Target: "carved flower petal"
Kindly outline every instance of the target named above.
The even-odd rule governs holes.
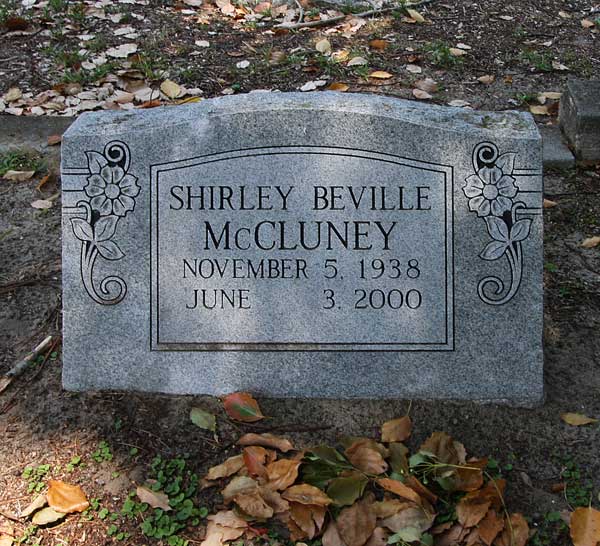
[[[131,197],[135,197],[139,194],[140,188],[136,183],[137,178],[133,176],[126,173],[119,184],[122,193],[127,196]]]
[[[469,200],[469,209],[473,212],[479,211],[478,210],[482,203],[486,199],[482,196],[477,196]]]
[[[99,211],[101,208],[105,203],[107,199],[105,195],[101,193],[101,195],[93,197],[90,201],[90,204],[92,208]]]
[[[128,196],[124,195],[120,195],[116,201],[115,202],[115,206],[117,201],[123,206],[125,212],[131,211],[134,209],[134,205],[135,203],[134,199]]]
[[[491,202],[491,211],[494,216],[502,216],[504,212],[511,210],[512,205],[512,201],[504,196],[499,196]]]
[[[484,184],[480,177],[476,175],[471,175],[466,179],[466,183],[463,189],[465,195],[469,198],[473,198],[482,194]]]
[[[500,195],[509,198],[515,197],[518,190],[514,183],[515,179],[511,176],[507,175],[503,175],[501,179],[497,182],[496,186]]]
[[[479,177],[487,184],[495,184],[497,180],[499,180],[502,176],[502,171],[498,167],[494,166],[495,167],[485,167],[481,168],[478,172]]]
[[[125,174],[124,170],[120,167],[117,165],[111,167],[111,170],[113,183],[117,184],[121,181]]]
[[[477,213],[479,217],[484,217],[489,215],[491,209],[490,205],[490,201],[486,199],[483,199],[483,201],[480,205],[477,210]]]
[[[106,183],[113,183],[113,176],[112,169],[110,165],[106,165],[100,170],[100,175],[105,182]]]
[[[119,199],[115,199],[113,203],[113,210],[114,214],[121,217],[125,216],[126,212],[125,208]]]

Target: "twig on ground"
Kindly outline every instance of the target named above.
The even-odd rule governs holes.
[[[303,23],[304,15],[304,9],[302,5],[299,0],[295,0],[297,7],[298,5],[299,13],[297,22],[298,24]]]
[[[7,373],[0,377],[0,393],[2,393],[12,382],[16,377],[20,376],[31,363],[52,344],[53,336],[48,336],[39,344],[10,370]]]
[[[15,522],[22,523],[20,519],[15,516],[8,513],[4,511],[0,510],[0,516],[1,516],[7,519]]]
[[[295,30],[303,28],[310,28],[328,25],[342,21],[348,17],[349,15],[344,14],[326,19],[322,19],[314,21],[291,23],[282,23],[275,25],[275,28],[281,28],[289,30]],[[362,18],[394,11],[402,11],[408,8],[421,7],[432,3],[436,0],[422,0],[418,2],[401,6],[396,6],[378,9],[374,9],[354,14],[349,14],[353,17]]]

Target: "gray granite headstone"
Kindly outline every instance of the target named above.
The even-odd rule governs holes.
[[[241,390],[272,396],[311,397],[401,397],[491,400],[533,405],[543,397],[542,318],[542,162],[540,137],[529,113],[485,113],[427,105],[376,96],[330,93],[296,94],[260,94],[213,99],[190,105],[133,112],[84,113],[63,137],[63,234],[64,386],[72,390],[101,389],[218,394]]]

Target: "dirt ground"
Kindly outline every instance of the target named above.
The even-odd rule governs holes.
[[[582,238],[600,234],[600,169],[578,170],[546,174],[546,197],[559,203],[545,211],[546,296],[545,335],[546,404],[534,409],[447,402],[413,402],[411,412],[416,428],[409,445],[416,447],[434,430],[444,430],[463,442],[471,455],[494,457],[508,481],[507,502],[511,510],[523,511],[538,533],[532,544],[569,545],[568,534],[548,517],[578,503],[597,505],[600,487],[599,426],[571,427],[560,421],[560,413],[570,411],[600,417],[600,340],[597,334],[600,323],[600,255],[598,249],[580,249]],[[232,453],[230,446],[243,430],[271,431],[291,437],[300,447],[333,442],[341,435],[364,435],[376,437],[382,422],[406,413],[409,401],[259,400],[268,420],[258,425],[237,425],[226,419],[218,400],[207,397],[144,396],[123,393],[79,394],[62,391],[60,351],[55,355],[31,368],[0,396],[0,513],[16,514],[33,498],[21,473],[29,466],[50,465],[46,476],[77,483],[109,510],[118,510],[134,482],[144,481],[154,456],[173,457],[189,452],[191,468],[200,475]],[[5,184],[0,193],[0,301],[0,372],[5,372],[47,334],[60,334],[60,202],[47,211],[35,210],[29,203],[57,192],[56,181],[35,189],[39,179]],[[117,539],[105,536],[108,523],[95,518],[91,521],[73,515],[57,526],[40,530],[26,543],[59,544],[110,544]],[[218,442],[190,422],[189,409],[196,404],[219,415]],[[124,524],[132,538],[122,540],[127,544],[157,544],[142,536],[135,522]],[[114,458],[99,463],[93,456],[104,440]],[[198,502],[211,506],[216,500],[209,491]],[[198,543],[202,530],[191,529],[186,537]],[[77,455],[82,462],[68,473],[67,464]],[[553,492],[559,483],[567,483],[567,491]],[[15,524],[19,533],[26,532],[26,524]]]
[[[89,108],[106,107],[102,89],[128,91],[143,83],[156,90],[166,77],[188,88],[197,88],[203,97],[262,89],[296,90],[308,82],[345,83],[350,91],[372,92],[412,99],[415,81],[429,77],[439,83],[431,101],[443,104],[459,98],[482,110],[526,109],[539,105],[538,93],[562,90],[568,77],[599,78],[600,72],[599,23],[587,28],[580,21],[600,18],[599,4],[585,0],[471,1],[435,2],[421,10],[427,22],[414,25],[401,13],[387,13],[354,26],[345,24],[295,32],[274,29],[282,19],[271,15],[228,17],[209,1],[197,9],[177,2],[140,1],[113,3],[105,10],[108,15],[123,14],[119,24],[84,14],[93,3],[50,1],[47,9],[24,10],[19,2],[5,1],[0,6],[0,94],[15,86],[27,97],[16,100],[27,116],[38,102],[46,113],[73,113],[54,97],[35,98],[54,87],[60,96],[66,83],[78,83],[77,93],[92,93],[72,102],[74,108],[85,101]],[[545,196],[558,204],[545,210],[545,405],[532,409],[450,402],[412,402],[411,412],[416,429],[409,443],[414,449],[434,430],[444,430],[463,442],[472,456],[493,456],[508,481],[507,502],[511,510],[524,512],[536,532],[531,545],[567,546],[571,541],[554,514],[581,504],[600,504],[599,424],[575,428],[562,422],[559,414],[569,411],[600,418],[600,249],[581,249],[582,239],[600,234],[600,168],[546,173]],[[218,400],[205,397],[178,397],[109,393],[72,394],[62,390],[59,345],[54,356],[33,366],[0,396],[0,526],[9,521],[1,514],[18,514],[34,497],[21,473],[29,466],[50,465],[41,480],[58,477],[79,485],[103,507],[115,512],[122,506],[133,483],[145,480],[154,456],[173,457],[189,452],[189,466],[200,475],[232,453],[231,445],[243,430],[269,430],[291,437],[299,447],[334,442],[341,434],[376,436],[381,422],[405,414],[410,401],[259,400],[264,413],[271,417],[258,426],[234,424],[225,417]],[[60,198],[45,212],[30,207],[32,202],[60,191],[57,179],[36,190],[40,177],[24,182],[0,182],[0,373],[4,373],[48,334],[60,335]],[[38,530],[28,538],[28,523],[12,522],[23,544],[160,544],[143,536],[136,521],[121,524],[131,538],[107,537],[108,521],[69,516],[61,524]],[[113,30],[130,25],[137,33],[138,52],[127,59],[112,59],[110,69],[86,70],[83,62],[124,41]],[[189,410],[196,404],[219,415],[218,440],[190,423]],[[327,37],[334,53],[341,51],[338,61],[315,50],[315,43]],[[328,9],[303,2],[306,20],[319,18]],[[24,32],[6,27],[7,16],[22,17],[27,22]],[[555,123],[556,102],[550,99],[548,115],[536,116],[539,123]],[[183,533],[192,545],[201,541],[201,526]],[[218,501],[209,490],[197,500],[210,507]],[[449,56],[447,48],[467,44],[462,57]],[[348,58],[365,57],[367,65],[348,66]],[[368,76],[375,70],[390,72],[391,78],[379,79]],[[99,456],[104,441],[112,457]],[[385,41],[383,50],[372,45],[373,38]],[[493,75],[492,83],[481,83],[477,78]],[[409,72],[406,65],[420,66],[420,72]],[[74,456],[82,459],[69,472]],[[566,491],[556,491],[560,483],[567,483]],[[123,69],[126,77],[110,78]],[[194,45],[199,41],[209,42],[209,47]]]

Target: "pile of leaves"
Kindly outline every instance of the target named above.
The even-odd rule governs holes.
[[[203,546],[217,546],[242,538],[249,539],[266,534],[269,527],[286,526],[292,541],[321,539],[323,546],[382,546],[386,544],[412,545],[525,546],[529,537],[529,527],[524,517],[517,513],[509,514],[504,502],[505,480],[493,478],[486,470],[487,459],[469,458],[464,446],[444,432],[434,432],[412,455],[404,444],[413,431],[409,415],[383,423],[379,439],[350,437],[341,438],[337,447],[322,445],[298,451],[288,439],[269,434],[245,433],[237,442],[243,451],[209,470],[204,481],[204,487],[220,487],[223,500],[222,509],[210,517]],[[262,417],[253,400],[247,397],[247,405],[239,398],[232,414],[239,419],[253,421]]]

